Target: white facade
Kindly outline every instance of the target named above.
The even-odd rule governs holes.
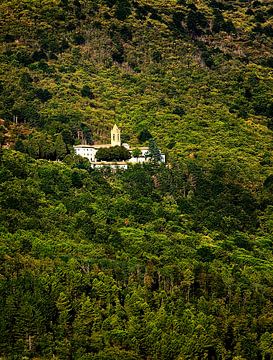
[[[91,145],[76,145],[78,146],[74,146],[75,154],[86,158],[91,162],[96,160],[96,155],[97,149],[95,148]]]

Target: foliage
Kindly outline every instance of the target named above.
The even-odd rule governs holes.
[[[251,359],[272,356],[271,290],[273,278],[272,267],[271,237],[272,227],[253,229],[252,223],[256,221],[255,207],[251,212],[248,204],[248,218],[243,216],[248,196],[251,203],[259,200],[259,196],[246,191],[241,185],[235,185],[219,165],[208,173],[193,166],[191,160],[168,167],[156,164],[136,165],[121,173],[91,171],[78,167],[78,159],[66,157],[65,163],[34,159],[19,152],[4,150],[1,159],[1,209],[0,224],[1,230],[0,255],[1,261],[0,314],[1,334],[0,349],[2,357],[42,357],[116,359],[141,359],[148,356],[160,359],[184,357],[239,357]],[[262,223],[271,224],[273,197],[264,215]],[[225,221],[220,224],[218,212]],[[215,202],[220,195],[221,203]],[[233,197],[236,210],[232,208]]]
[[[109,161],[107,162],[116,161],[123,161],[127,160],[131,158],[131,154],[130,153],[125,147],[121,146],[115,146],[113,147],[105,148],[101,148],[97,151],[96,156],[96,160],[99,161]]]
[[[136,148],[132,150],[132,156],[136,158],[140,157],[142,153],[140,149],[138,148]]]
[[[147,156],[151,158],[152,161],[160,161],[162,157],[161,154],[160,150],[157,145],[155,140],[153,138],[149,140],[149,148]]]
[[[152,137],[151,132],[150,134],[149,130],[145,129],[143,130],[139,133],[138,138],[139,142],[142,143],[146,141],[151,139]]]
[[[272,289],[273,283],[272,232],[273,228],[272,133],[272,57],[272,6],[269,1],[223,1],[103,0],[19,1],[1,1],[0,146],[0,358],[7,359],[238,359],[268,359],[272,356]],[[107,142],[114,120],[121,129],[124,139],[135,147],[154,138],[159,146],[149,145],[156,158],[159,148],[168,155],[168,166],[155,162],[130,166],[127,171],[91,170],[88,160],[74,155],[72,145],[82,142]],[[124,149],[115,150],[112,161],[124,155]]]

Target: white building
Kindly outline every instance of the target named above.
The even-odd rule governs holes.
[[[120,131],[116,124],[115,124],[111,131],[111,144],[79,145],[74,146],[75,154],[86,158],[91,162],[91,167],[95,168],[99,168],[103,167],[108,166],[112,168],[116,168],[127,169],[128,167],[128,163],[132,164],[150,162],[149,153],[149,148],[147,147],[132,148],[127,144],[122,144],[131,154],[131,157],[127,162],[109,162],[97,161],[96,156],[97,151],[102,148],[109,148],[115,146],[121,146],[121,137]],[[137,158],[132,155],[135,149],[139,149],[141,153]],[[165,155],[161,153],[161,162],[165,163]]]

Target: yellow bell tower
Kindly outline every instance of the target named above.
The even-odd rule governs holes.
[[[111,131],[111,146],[121,146],[120,130],[119,129],[116,124],[115,124]]]

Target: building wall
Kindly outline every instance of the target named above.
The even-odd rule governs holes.
[[[88,159],[91,162],[96,162],[96,154],[98,150],[98,149],[93,147],[90,145],[81,145],[79,146],[74,146],[74,148],[76,155],[78,155]],[[142,163],[149,162],[151,158],[147,157],[148,152],[147,148],[142,149],[140,147],[141,152],[141,154],[138,158],[134,157],[130,157],[132,158],[128,160],[128,163],[134,164],[137,163]],[[161,162],[165,163],[165,155],[161,153]],[[132,155],[132,150],[129,149],[129,150]]]
[[[91,164],[91,167],[96,169],[107,168],[107,167],[113,169],[119,169],[124,170],[128,169],[128,165],[126,164],[117,164],[119,163],[115,164],[101,163],[95,163]]]
[[[78,155],[87,158],[90,162],[93,161],[95,161],[95,156],[97,151],[98,150],[89,146],[82,146],[80,147],[74,147],[77,156]]]

